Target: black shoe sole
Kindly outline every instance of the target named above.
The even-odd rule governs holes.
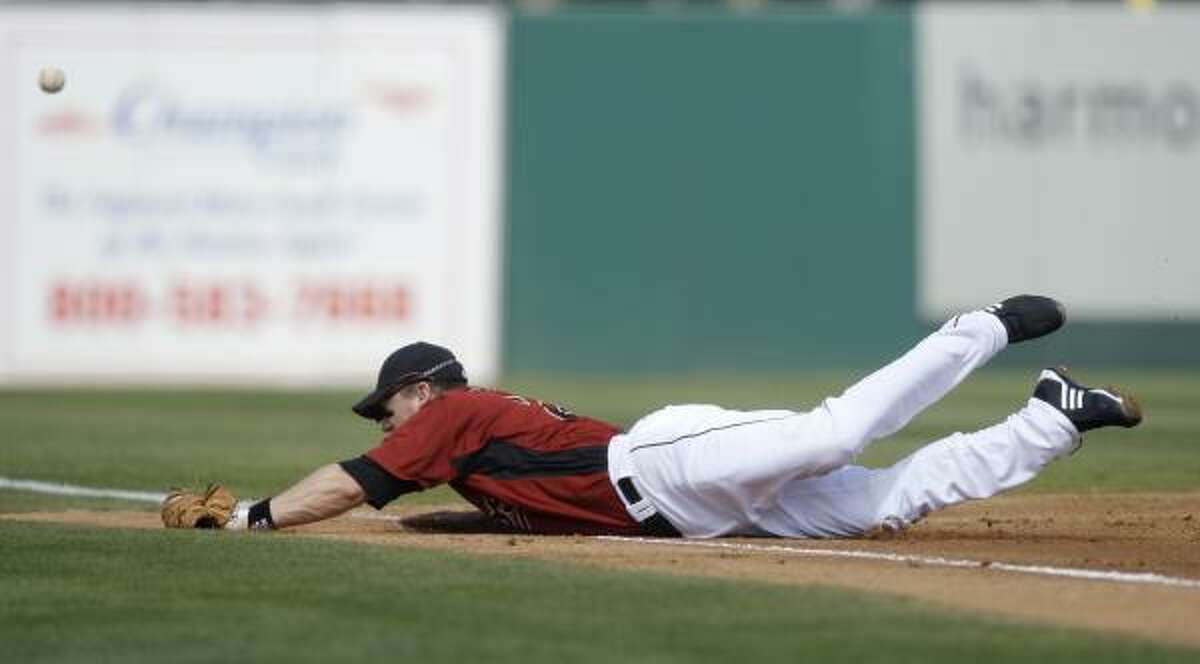
[[[1121,401],[1121,406],[1120,410],[1125,420],[1119,425],[1127,428],[1131,428],[1138,425],[1143,420],[1143,413],[1139,400],[1133,395],[1116,386],[1108,385],[1101,389],[1118,397]]]
[[[1007,298],[996,304],[998,311],[990,311],[990,307],[985,309],[997,317],[1005,327],[1010,345],[1043,337],[1060,329],[1066,323],[1066,311],[1062,303],[1050,297],[1024,294]]]

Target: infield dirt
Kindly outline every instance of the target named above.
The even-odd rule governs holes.
[[[388,545],[452,550],[483,555],[517,556],[578,564],[797,585],[822,584],[911,597],[950,607],[1035,622],[1085,628],[1195,646],[1200,645],[1200,588],[1135,584],[1029,575],[993,569],[985,564],[970,568],[949,568],[902,562],[798,556],[784,552],[728,550],[574,537],[547,537],[492,532],[460,504],[441,509],[425,505],[391,508],[383,512],[360,511],[338,519],[278,533],[273,536],[321,537]],[[908,531],[894,536],[849,540],[720,540],[796,548],[874,551],[910,555],[1123,572],[1150,572],[1200,581],[1200,493],[1171,494],[1012,496],[963,505],[934,515]],[[6,519],[68,523],[124,528],[159,528],[159,517],[153,512],[68,511],[0,515]]]

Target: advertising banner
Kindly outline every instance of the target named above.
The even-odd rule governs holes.
[[[484,8],[388,10],[358,7],[226,7],[9,10],[0,12],[0,137],[7,156],[0,168],[0,381],[85,381],[363,384],[391,349],[419,338],[451,346],[476,380],[497,372],[503,38],[500,15]],[[49,65],[66,72],[65,89],[49,95],[38,87],[39,70]]]
[[[1144,14],[1113,6],[1071,4],[1031,6],[925,4],[919,12],[919,108],[920,124],[919,295],[923,314],[935,318],[1016,292],[1042,292],[1064,299],[1075,318],[1111,320],[1200,320],[1200,264],[1195,255],[1200,243],[1200,188],[1195,186],[1200,160],[1200,7],[1165,7]]]

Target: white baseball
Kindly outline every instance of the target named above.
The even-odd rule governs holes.
[[[47,93],[52,94],[59,92],[65,86],[65,75],[63,71],[56,67],[45,67],[40,71],[39,78],[39,84],[42,90]]]

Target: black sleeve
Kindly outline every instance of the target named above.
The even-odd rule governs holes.
[[[390,474],[374,461],[366,456],[361,456],[356,458],[340,462],[339,466],[351,476],[361,487],[366,495],[366,503],[376,509],[380,509],[403,494],[418,491],[422,488],[416,481],[398,479]]]

